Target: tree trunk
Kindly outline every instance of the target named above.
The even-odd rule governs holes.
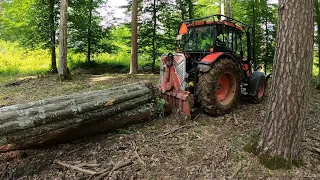
[[[260,157],[261,162],[267,167],[272,169],[283,168],[291,168],[295,162],[300,162],[302,156],[300,156],[306,110],[308,103],[312,67],[313,51],[313,41],[314,23],[313,14],[314,0],[299,0],[283,1],[279,1],[279,26],[277,36],[277,45],[273,70],[274,70],[269,100],[265,120],[263,124],[257,144],[257,153]]]
[[[231,17],[232,17],[232,4],[231,0],[226,0],[226,9],[227,13],[226,16]]]
[[[265,6],[266,4],[265,13],[265,50],[264,65],[264,71],[266,75],[267,72],[267,63],[269,59],[269,37],[268,22],[268,0],[265,0]]]
[[[185,18],[186,10],[185,5],[183,0],[180,0],[179,3],[179,7],[181,11],[181,19],[184,20],[185,20]]]
[[[255,38],[256,32],[255,27],[256,29],[256,21],[255,6],[255,0],[253,0],[252,5],[252,11],[253,15],[252,13],[253,20],[252,25],[253,23],[252,32],[252,49],[253,65],[254,69],[258,68],[257,67],[256,52],[256,43]]]
[[[68,30],[67,32],[68,26],[67,28],[68,18],[68,14],[67,10],[68,6],[68,0],[61,0],[60,7],[60,37],[59,42],[60,46],[59,63],[58,71],[60,78],[66,80],[71,78],[70,73],[67,66],[67,50],[68,50],[67,46]]]
[[[225,15],[224,2],[224,0],[220,0],[220,13],[221,15]]]
[[[188,8],[189,15],[189,19],[193,19],[193,18],[194,14],[193,16],[194,12],[194,8],[192,0],[187,0]]]
[[[56,50],[55,35],[56,37],[55,28],[55,23],[54,6],[55,0],[49,0],[49,11],[50,9],[49,20],[50,35],[51,47],[51,72],[53,73],[57,73],[56,57]]]
[[[319,4],[319,0],[315,0],[315,4],[316,16],[316,23],[318,28],[317,29],[317,37],[316,41],[317,39],[318,49],[318,64],[319,62],[318,66],[319,70],[318,74],[317,89],[320,89],[320,28],[319,30],[320,26],[320,13]]]
[[[148,83],[135,83],[109,89],[56,97],[50,99],[19,105],[11,106],[0,108],[0,152],[26,148],[38,145],[74,139],[78,137],[116,129],[125,125],[134,123],[150,117],[155,111],[153,104],[151,102],[154,98],[153,91]]]
[[[88,42],[87,47],[87,63],[90,64],[91,62],[91,38],[92,34],[91,29],[92,16],[93,4],[93,0],[90,0],[89,9],[89,14],[88,27],[87,42],[88,40],[87,44]]]
[[[130,74],[134,74],[138,73],[138,36],[138,0],[133,0],[132,3],[132,25],[131,30],[132,28],[131,46],[131,57],[130,70]]]
[[[156,35],[157,25],[157,21],[156,6],[157,0],[154,0],[153,7],[153,32],[152,47],[152,51],[153,51],[152,55],[153,59],[152,66],[152,72],[155,73],[155,69],[156,55],[156,50],[155,43]]]

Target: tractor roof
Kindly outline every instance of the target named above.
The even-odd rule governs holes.
[[[242,31],[245,31],[246,27],[248,27],[248,25],[232,18],[222,15],[218,14],[216,15],[208,16],[200,18],[192,19],[184,21],[182,22],[186,23],[187,27],[200,26],[210,24],[223,24],[232,27],[234,27]],[[226,18],[223,20],[221,20],[222,17]]]

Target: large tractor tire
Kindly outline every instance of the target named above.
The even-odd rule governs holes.
[[[233,61],[229,59],[221,59],[213,65],[209,72],[200,75],[199,79],[199,83],[197,85],[197,100],[207,114],[214,116],[217,116],[225,114],[229,112],[238,102],[240,94],[240,67]]]
[[[252,102],[258,104],[262,102],[265,97],[266,90],[267,84],[267,80],[265,76],[261,76],[261,78],[260,76],[257,83],[256,92],[250,97],[252,98],[250,98]]]

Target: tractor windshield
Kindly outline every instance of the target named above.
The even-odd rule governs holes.
[[[214,43],[214,30],[212,25],[208,25],[206,26],[202,26],[190,27],[185,35],[182,36],[181,43],[181,48],[185,51],[208,51],[213,47]]]
[[[226,26],[228,25],[217,24],[213,25],[209,24],[209,25],[194,26],[187,29],[185,29],[185,34],[182,35],[180,43],[180,47],[182,51],[189,52],[208,52],[212,47],[217,51],[227,51],[234,52],[239,55],[242,48],[241,40],[242,36],[242,32],[234,27]]]

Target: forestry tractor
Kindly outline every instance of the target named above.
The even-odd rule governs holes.
[[[236,105],[241,94],[256,103],[260,103],[265,95],[265,91],[267,82],[265,73],[254,70],[255,62],[252,47],[253,37],[250,36],[251,27],[239,21],[229,17],[221,15],[213,15],[211,16],[188,20],[181,22],[177,39],[178,48],[174,54],[170,53],[162,56],[160,64],[160,80],[159,87],[162,96],[168,103],[171,108],[183,111],[186,115],[190,116],[193,109],[198,107],[210,115],[217,116],[227,113]]]

